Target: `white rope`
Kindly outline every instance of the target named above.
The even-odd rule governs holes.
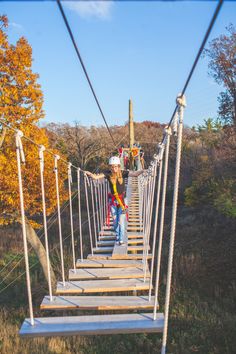
[[[95,196],[96,213],[97,220],[98,230],[101,230],[100,226],[99,213],[98,197],[98,193],[97,180],[93,180],[92,183],[94,184]],[[99,234],[99,242],[100,240],[100,232]]]
[[[76,267],[75,250],[74,234],[73,219],[73,210],[72,205],[71,190],[71,186],[73,182],[72,177],[71,168],[71,164],[69,161],[68,166],[68,187],[69,201],[70,219],[71,233],[72,251],[72,256],[74,271],[76,271]]]
[[[151,269],[150,278],[149,297],[149,301],[151,301],[151,297],[152,283],[153,277],[154,263],[156,246],[157,232],[157,228],[159,212],[160,192],[161,185],[162,173],[163,159],[159,160],[158,156],[156,156],[157,162],[159,165],[158,180],[156,196],[156,207],[155,218],[153,235],[154,235],[153,239],[152,252]]]
[[[27,242],[26,227],[25,214],[24,203],[23,186],[22,181],[21,162],[25,164],[25,159],[21,138],[23,137],[23,133],[19,130],[15,134],[16,144],[17,165],[18,171],[19,190],[20,198],[20,207],[21,211],[22,229],[23,236],[24,252],[25,261],[26,273],[26,278],[27,286],[28,298],[29,308],[30,318],[30,322],[33,327],[34,324],[34,318],[32,300],[31,284],[29,267],[28,250]]]
[[[156,319],[157,305],[158,298],[159,284],[160,272],[161,258],[162,248],[163,232],[164,228],[165,206],[166,196],[167,180],[168,172],[169,152],[170,140],[171,132],[171,128],[166,128],[165,156],[164,166],[163,181],[162,196],[161,207],[160,222],[159,231],[159,240],[157,256],[156,274],[155,287],[154,304],[153,317],[154,321]]]
[[[93,218],[94,231],[95,239],[95,245],[97,249],[97,231],[96,222],[95,211],[94,198],[94,194],[93,183],[91,179],[90,183],[91,182],[90,184],[91,188],[92,206]]]
[[[81,204],[81,191],[80,174],[80,168],[78,168],[77,171],[77,180],[78,198],[78,208],[79,226],[79,235],[80,251],[81,261],[83,261],[83,242],[82,231],[82,227]]]
[[[57,202],[58,220],[59,237],[60,245],[60,252],[61,262],[62,280],[63,286],[65,286],[65,278],[64,259],[63,248],[62,233],[61,220],[60,201],[59,187],[58,178],[58,161],[60,158],[60,156],[59,155],[55,155],[54,158],[54,170],[55,174],[56,190]]]
[[[178,132],[178,111],[176,111],[176,112],[173,119],[172,123],[172,127],[173,135],[176,136],[177,136]]]
[[[147,260],[147,254],[146,250],[147,246],[147,219],[148,201],[148,190],[149,176],[148,176],[145,182],[146,182],[144,185],[144,199],[143,197],[144,202],[144,206],[143,210],[144,214],[143,220],[144,218],[143,231],[143,261],[144,275],[143,279],[144,283],[146,280],[146,276]]]
[[[45,148],[42,144],[39,149],[40,172],[41,186],[42,203],[43,209],[43,222],[44,226],[45,244],[46,252],[47,264],[48,282],[50,301],[53,301],[52,292],[51,274],[50,269],[50,260],[49,253],[48,236],[47,220],[46,207],[45,197],[44,178],[44,154]]]
[[[177,100],[179,115],[179,122],[178,135],[177,146],[176,159],[175,174],[174,189],[173,202],[171,223],[170,242],[169,254],[167,274],[166,297],[165,304],[164,327],[163,332],[162,347],[161,354],[165,354],[166,352],[167,335],[168,329],[169,306],[170,302],[170,294],[172,274],[174,247],[175,238],[176,222],[177,209],[178,195],[179,184],[180,170],[181,154],[182,144],[183,118],[183,109],[186,105],[185,98],[184,96],[182,97],[178,97]]]
[[[103,208],[104,222],[105,227],[106,225],[106,190],[105,179],[103,179]]]
[[[98,191],[99,207],[100,223],[102,231],[104,229],[103,224],[102,206],[101,193],[101,182],[102,181],[98,180]]]
[[[84,181],[85,191],[86,199],[87,213],[88,217],[89,233],[90,241],[91,253],[93,256],[93,249],[92,232],[91,228],[90,211],[89,204],[88,193],[87,186],[89,183],[89,181],[87,176],[84,172]]]
[[[154,195],[156,184],[156,180],[157,164],[156,160],[151,162],[152,169],[151,170],[151,192],[150,209],[148,227],[148,246],[150,241],[151,225],[152,221],[153,209]],[[149,253],[147,247],[147,254]]]
[[[149,176],[148,193],[149,199],[148,197],[147,214],[147,226],[146,245],[145,249],[146,255],[146,259],[147,261],[149,252],[148,250],[150,238],[151,224],[152,215],[153,207],[154,194],[156,178],[155,179],[156,173],[156,164],[152,163],[149,170]],[[145,264],[144,273],[144,281],[146,280],[147,268],[147,264]]]

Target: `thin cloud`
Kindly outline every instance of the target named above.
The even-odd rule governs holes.
[[[23,26],[17,23],[13,22],[9,22],[9,27],[11,27],[18,30],[23,30]]]
[[[87,18],[95,17],[104,20],[110,19],[111,15],[111,10],[113,5],[112,1],[92,1],[88,0],[86,1],[69,1],[65,2],[65,6],[71,10],[74,11],[79,14],[80,17]]]

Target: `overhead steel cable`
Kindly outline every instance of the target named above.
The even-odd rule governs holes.
[[[191,79],[198,62],[202,53],[206,43],[208,39],[210,34],[218,15],[223,4],[224,0],[219,0],[219,1],[216,8],[209,25],[202,42],[195,59],[191,69],[185,83],[183,88],[181,92],[181,97],[184,95]],[[169,128],[174,118],[178,108],[178,105],[176,105],[174,111],[168,124],[168,128]],[[163,142],[164,140],[164,136],[162,141]]]
[[[105,124],[113,143],[114,143],[115,147],[117,147],[117,146],[114,139],[110,129],[108,125],[104,114],[97,97],[90,79],[89,77],[82,58],[77,45],[74,38],[72,31],[69,24],[62,6],[60,2],[60,0],[57,0],[57,3],[62,16],[71,39],[80,62],[85,75],[93,95],[96,102],[99,110],[101,114]]]

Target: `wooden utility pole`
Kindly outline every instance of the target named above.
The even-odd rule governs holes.
[[[134,148],[133,147],[134,141],[134,132],[133,115],[133,106],[131,98],[129,101],[129,141],[130,149]]]
[[[131,98],[129,101],[129,144],[130,150],[129,155],[129,167],[132,171],[134,167],[134,161],[132,153],[132,149],[134,144],[134,131],[133,114],[133,106]]]

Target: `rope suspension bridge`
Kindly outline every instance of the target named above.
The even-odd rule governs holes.
[[[29,310],[29,318],[25,319],[19,332],[22,337],[117,334],[138,333],[163,333],[162,354],[166,351],[174,248],[179,184],[184,110],[186,103],[184,95],[198,61],[222,4],[220,0],[183,89],[176,99],[176,106],[170,121],[164,132],[162,140],[157,146],[157,151],[146,171],[137,177],[128,177],[126,185],[127,204],[129,213],[125,226],[125,245],[119,245],[115,242],[116,236],[113,226],[113,220],[109,210],[109,203],[108,199],[109,185],[106,179],[93,180],[80,168],[54,154],[43,146],[38,145],[38,153],[41,189],[43,224],[47,264],[48,293],[42,300],[40,308],[43,313],[49,310],[63,310],[63,315],[54,317],[35,317],[33,307],[26,220],[24,192],[25,188],[22,166],[25,162],[24,147],[24,139],[33,144],[38,144],[24,136],[22,132],[11,127],[1,119],[1,124],[4,124],[15,133],[16,158],[20,199],[20,205]],[[61,276],[58,280],[54,291],[51,275],[49,232],[46,205],[44,166],[44,156],[46,152],[51,154],[54,162],[57,214],[60,255],[60,266]],[[176,147],[176,154],[168,263],[165,304],[160,306],[164,308],[164,312],[159,312],[159,302],[160,276],[164,228],[170,141],[174,135],[173,143]],[[68,198],[70,221],[70,233],[72,249],[71,260],[71,268],[67,275],[65,270],[61,214],[59,179],[59,160],[67,166]],[[111,138],[115,142],[102,111],[62,8],[59,0],[57,2],[80,61]],[[81,198],[81,187],[83,181],[84,185],[87,216],[82,221]],[[96,315],[83,315],[65,316],[65,311],[73,311],[97,311]],[[89,240],[85,240],[82,230],[83,221],[88,223]],[[80,227],[75,230],[73,216],[77,212]],[[76,211],[72,201],[75,189],[78,202]],[[90,247],[90,253],[85,255],[84,248],[88,242]],[[107,314],[100,313],[105,310]]]

